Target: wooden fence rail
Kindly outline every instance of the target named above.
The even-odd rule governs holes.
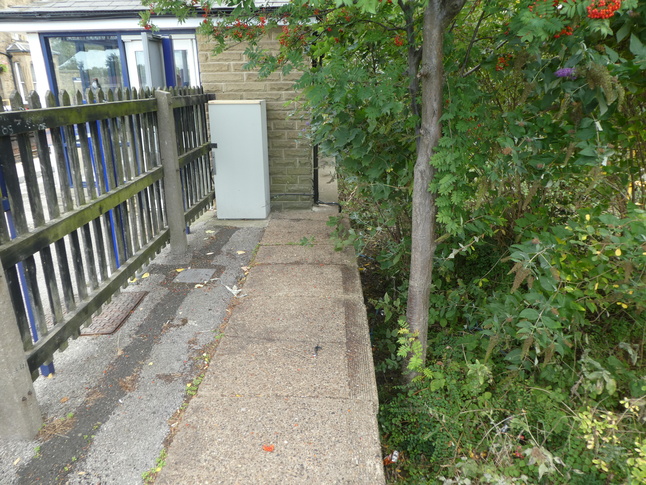
[[[49,92],[43,106],[34,92],[28,100],[29,110],[22,110],[23,101],[17,93],[9,100],[16,111],[0,112],[0,187],[2,191],[3,212],[0,218],[0,259],[7,292],[13,312],[29,372],[35,380],[40,366],[50,364],[55,351],[65,349],[69,338],[78,336],[81,328],[144,265],[170,241],[172,251],[186,249],[185,228],[213,202],[214,194],[206,111],[207,97],[200,88],[182,88],[154,92],[130,90],[87,92],[85,104],[81,93],[71,96],[63,91],[58,100]],[[4,363],[0,356],[0,375],[9,366],[8,374],[17,371],[15,362]],[[161,146],[175,146],[173,158]],[[0,355],[4,346],[12,344],[0,341]]]

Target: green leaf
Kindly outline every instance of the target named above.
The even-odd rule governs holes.
[[[630,39],[630,51],[638,58],[646,58],[646,47],[637,36],[633,32]]]
[[[530,308],[525,308],[524,310],[520,312],[519,316],[522,318],[525,318],[529,320],[535,321],[539,318],[540,314],[539,313],[536,309]]]
[[[548,317],[544,316],[543,315],[542,321],[544,325],[548,328],[552,330],[555,330],[561,328],[561,323]]]
[[[621,28],[617,31],[616,36],[617,41],[620,42],[627,37],[630,32],[630,23],[626,22],[625,22]],[[608,47],[606,47],[607,51]]]

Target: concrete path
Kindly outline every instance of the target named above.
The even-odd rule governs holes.
[[[326,221],[335,209],[317,211],[288,212],[273,214],[206,375],[182,418],[180,430],[173,437],[164,466],[155,484],[276,484],[325,483],[374,484],[384,483],[376,415],[378,404],[367,322],[358,272],[352,250],[335,252],[330,240]]]

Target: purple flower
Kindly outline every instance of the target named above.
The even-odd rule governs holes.
[[[554,72],[554,76],[561,78],[576,79],[575,69],[573,68],[562,68]]]

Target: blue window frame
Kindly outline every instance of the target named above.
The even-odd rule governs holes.
[[[104,32],[81,33],[77,32],[45,33],[40,34],[41,45],[45,58],[46,69],[50,90],[55,93],[65,90],[72,96],[78,89],[84,96],[88,88],[96,90],[100,87],[104,90],[119,88],[139,87],[137,80],[141,78],[141,73],[129,73],[129,68],[136,69],[128,60],[126,52],[126,42],[132,42],[133,36],[139,36],[140,32],[125,31],[121,32]],[[167,86],[188,85],[189,81],[185,50],[174,50],[170,34],[189,34],[194,35],[194,31],[186,30],[164,32],[163,44],[165,65],[165,80]]]

